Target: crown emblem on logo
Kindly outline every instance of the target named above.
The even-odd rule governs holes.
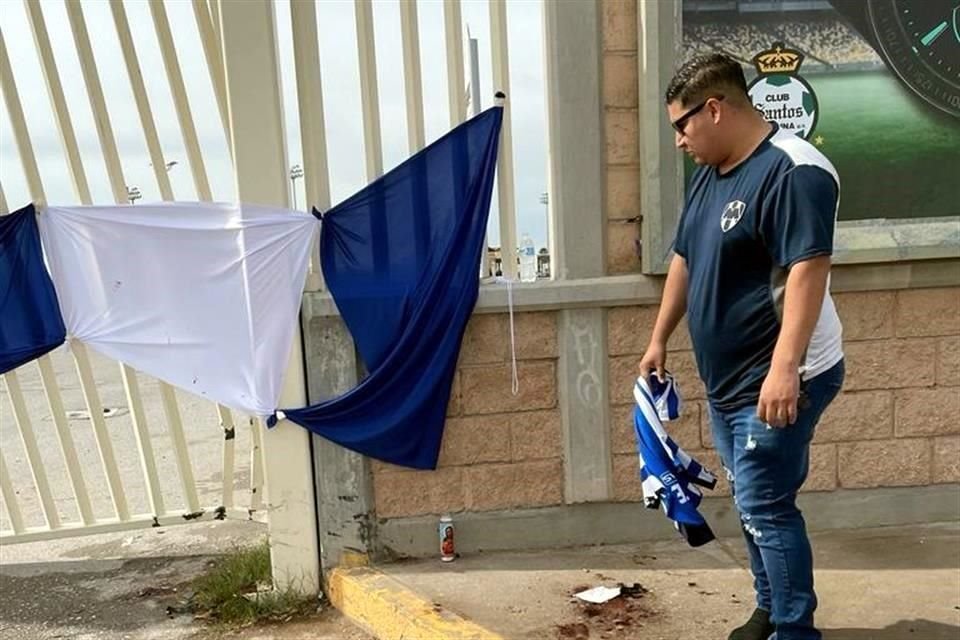
[[[795,49],[788,48],[783,42],[774,42],[770,49],[758,53],[752,60],[759,74],[763,75],[776,74],[796,74],[805,57],[803,53]]]

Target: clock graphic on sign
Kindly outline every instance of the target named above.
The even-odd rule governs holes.
[[[834,7],[848,18],[870,42],[889,68],[897,75],[900,81],[929,104],[944,112],[960,117],[960,0],[871,0],[851,2],[847,0],[833,0]]]

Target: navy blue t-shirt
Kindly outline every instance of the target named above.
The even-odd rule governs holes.
[[[756,403],[763,380],[768,372],[781,325],[783,292],[789,267],[802,260],[831,253],[840,185],[831,163],[810,144],[791,133],[779,130],[775,128],[747,160],[722,176],[713,166],[702,166],[692,178],[673,249],[686,260],[689,274],[687,301],[688,322],[699,369],[712,404],[719,410],[730,410]],[[813,377],[841,359],[840,324],[828,292],[806,359],[807,377]]]

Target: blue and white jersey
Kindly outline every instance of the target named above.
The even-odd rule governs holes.
[[[648,381],[641,377],[637,379],[634,389],[635,400],[634,421],[640,466],[640,475],[645,506],[649,508],[661,507],[691,546],[699,546],[714,539],[714,535],[697,509],[703,496],[696,485],[713,489],[716,484],[716,477],[687,454],[666,433],[662,422],[679,418],[682,402],[678,386],[672,375],[668,374],[662,383],[654,374]]]

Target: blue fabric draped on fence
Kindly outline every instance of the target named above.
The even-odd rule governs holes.
[[[338,444],[383,461],[421,469],[436,466],[448,402],[463,334],[477,299],[479,266],[483,253],[502,122],[502,107],[496,106],[466,122],[322,216],[321,259],[325,280],[370,374],[355,388],[342,396],[305,408],[282,411],[288,419]],[[277,423],[274,415],[267,424]]]
[[[65,329],[54,287],[45,267],[36,217],[35,207],[31,204],[11,214],[0,217],[0,375],[55,349],[65,341]]]

